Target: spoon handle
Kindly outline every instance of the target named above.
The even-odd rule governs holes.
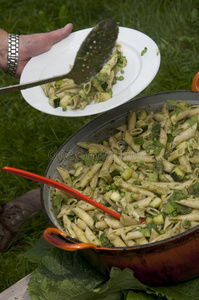
[[[119,220],[121,216],[116,212],[103,205],[81,193],[63,184],[56,181],[37,174],[32,173],[27,171],[15,168],[5,166],[1,169],[4,171],[23,177],[51,186],[55,188],[57,188],[71,195],[88,203],[96,207],[115,218]]]
[[[61,75],[55,76],[48,78],[39,80],[26,83],[13,85],[0,88],[0,95],[18,91],[20,90],[24,90],[25,89],[30,88],[51,82],[52,82],[64,79],[65,78],[69,78],[70,76],[70,71],[69,73]]]

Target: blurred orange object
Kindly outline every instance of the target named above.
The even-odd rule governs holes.
[[[197,92],[199,92],[199,72],[197,73],[196,74],[193,79],[192,84],[192,91]]]

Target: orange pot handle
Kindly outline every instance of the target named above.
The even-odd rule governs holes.
[[[193,79],[192,84],[192,91],[197,92],[199,92],[199,72],[197,73],[196,74]]]
[[[55,237],[60,235],[61,236],[67,240],[68,238],[67,234],[56,228],[48,228],[44,231],[43,235],[44,239],[51,244],[55,246],[64,250],[73,251],[85,249],[91,248],[93,249],[97,249],[97,246],[93,244],[89,243],[77,243],[73,244],[71,243],[67,243]]]

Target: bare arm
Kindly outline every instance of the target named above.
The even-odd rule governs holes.
[[[46,33],[39,33],[28,35],[19,35],[19,59],[17,68],[15,77],[20,77],[24,67],[31,58],[47,51],[52,47],[52,45],[60,41],[66,37],[71,33],[73,26],[70,22],[64,27],[57,30]],[[0,28],[0,68],[5,69],[7,65],[8,43],[8,33],[4,30]]]
[[[0,29],[0,68],[5,69],[7,64],[7,60],[8,44],[8,33],[2,29]]]

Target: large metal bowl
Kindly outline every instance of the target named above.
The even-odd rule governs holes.
[[[127,267],[132,269],[136,278],[145,284],[153,286],[158,285],[165,285],[177,283],[194,277],[199,275],[199,226],[196,227],[166,240],[146,245],[120,248],[115,247],[111,248],[82,243],[66,235],[59,224],[53,211],[50,194],[51,188],[43,184],[41,192],[43,209],[46,216],[53,228],[46,229],[44,233],[44,237],[47,241],[60,248],[70,251],[80,250],[83,255],[97,268],[103,272],[107,272],[113,265],[122,269]],[[195,93],[190,91],[170,91],[151,95],[132,100],[112,110],[98,116],[85,125],[69,138],[57,152],[52,159],[46,171],[45,176],[54,180],[57,174],[56,167],[61,166],[69,167],[74,160],[78,158],[81,150],[77,148],[76,143],[80,141],[93,141],[97,142],[113,134],[118,126],[125,123],[129,111],[147,107],[153,110],[157,109],[163,105],[167,99],[172,99],[178,101],[182,101],[186,100],[189,104],[199,104],[199,93]],[[68,240],[68,242],[58,239],[54,235],[61,235]]]

